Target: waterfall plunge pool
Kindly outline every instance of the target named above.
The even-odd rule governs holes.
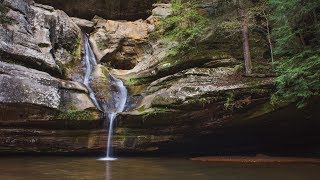
[[[214,179],[221,180],[238,180],[242,179],[249,180],[253,180],[288,179],[293,180],[316,179],[320,178],[320,164],[314,164],[292,163],[287,164],[267,163],[218,163],[193,161],[181,158],[120,158],[116,161],[98,161],[93,157],[58,157],[53,156],[47,157],[9,156],[7,157],[1,157],[0,166],[0,179],[6,180],[17,179],[31,180],[38,179],[44,180],[59,179],[73,179],[77,180],[81,179],[108,180],[123,180],[127,179],[134,180],[148,180],[153,179],[170,180],[174,180],[179,178],[185,180],[210,180]]]

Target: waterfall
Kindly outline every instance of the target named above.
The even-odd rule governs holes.
[[[94,92],[90,86],[90,79],[93,69],[97,64],[95,56],[91,48],[87,35],[83,35],[84,39],[85,53],[84,60],[86,68],[85,67],[85,71],[84,82],[83,83],[86,87],[88,89],[89,95],[91,99],[97,108],[101,111],[103,111],[95,96]]]
[[[116,119],[117,113],[122,112],[124,111],[126,102],[127,100],[127,90],[122,81],[110,75],[110,78],[113,89],[112,94],[112,102],[107,104],[104,104],[104,109],[106,109],[106,117],[108,117],[109,123],[108,139],[107,144],[107,150],[106,157],[104,158],[99,159],[101,160],[116,160],[116,158],[112,158],[112,143],[113,131],[114,123]]]
[[[114,123],[116,119],[117,113],[124,111],[127,98],[127,90],[122,81],[110,75],[110,80],[112,88],[111,95],[111,102],[103,103],[100,105],[98,101],[95,96],[94,92],[90,86],[90,79],[93,69],[97,64],[95,56],[89,42],[87,35],[84,35],[85,48],[85,52],[84,61],[86,65],[85,75],[83,84],[87,87],[90,97],[95,105],[99,110],[104,112],[106,120],[110,120],[109,121],[108,139],[107,144],[106,157],[98,160],[106,160],[108,161],[117,159],[112,157],[112,151],[113,131]]]

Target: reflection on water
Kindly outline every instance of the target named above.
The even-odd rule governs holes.
[[[312,164],[248,164],[226,163],[217,163],[195,162],[184,159],[160,158],[121,158],[117,161],[99,161],[94,158],[68,157],[0,157],[0,180],[31,180],[38,179],[42,180],[61,179],[72,179],[115,180],[147,180],[151,179],[174,180],[178,179],[185,180],[210,180],[214,179],[221,180],[253,180],[288,179],[292,180],[319,179],[320,173],[320,166]]]
[[[111,165],[110,161],[106,161],[106,176],[105,180],[111,180],[112,179],[112,175],[111,172],[112,174],[111,169]]]

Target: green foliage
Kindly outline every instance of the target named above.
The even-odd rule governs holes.
[[[320,88],[320,42],[320,17],[319,13],[320,7],[320,0],[309,0],[311,1],[295,0],[286,1],[278,0],[269,0],[269,4],[273,7],[273,35],[275,42],[276,40],[275,53],[278,58],[277,66],[276,66],[279,76],[276,81],[276,84],[278,89],[276,93],[273,97],[273,102],[277,103],[285,101],[298,102],[298,107],[302,107],[306,104],[308,99],[315,96],[319,96]]]
[[[87,111],[80,111],[74,110],[70,109],[72,110],[68,110],[64,112],[59,113],[56,118],[58,119],[69,120],[90,120],[94,118],[94,116],[93,112]]]
[[[74,51],[72,52],[68,52],[73,56],[72,60],[65,64],[64,64],[57,62],[61,70],[61,72],[60,72],[64,78],[68,78],[68,74],[69,76],[71,72],[72,74],[72,71],[76,70],[76,67],[81,64],[81,52],[82,48],[81,43],[81,39],[82,38],[78,37],[75,42],[74,49],[73,47]]]
[[[207,17],[203,15],[201,15],[198,9],[198,5],[197,1],[193,1],[193,0],[185,2],[181,2],[181,0],[173,0],[172,5],[173,11],[173,15],[167,18],[162,22],[160,27],[161,31],[160,33],[164,35],[169,41],[176,41],[179,43],[173,50],[172,54],[182,53],[183,54],[189,50],[196,47],[197,43],[199,39],[206,29],[208,25],[209,21]]]
[[[75,46],[74,50],[75,49],[73,53],[74,60],[77,61],[81,60],[81,39],[79,36],[76,40]]]
[[[319,46],[320,29],[320,25],[318,19],[320,16],[317,12],[320,7],[320,0],[312,0],[305,2],[302,0],[293,0],[287,1],[273,0],[269,0],[270,5],[274,7],[273,12],[273,19],[275,27],[273,33],[276,38],[276,42],[277,44],[275,53],[282,55],[294,55],[304,50],[303,45],[299,40],[303,35],[309,35],[314,36],[307,41],[310,41],[309,45],[314,46],[314,45]]]
[[[320,50],[314,51],[308,50],[296,54],[290,58],[288,57],[283,59],[281,62],[277,63],[277,70],[280,75],[276,80],[276,83],[278,90],[273,98],[274,102],[277,101],[298,101],[298,107],[303,107],[309,98],[314,96],[318,96],[320,91]]]
[[[232,92],[228,92],[230,93],[227,93],[226,101],[224,105],[226,109],[232,109],[232,108],[234,105],[235,98],[235,94]]]

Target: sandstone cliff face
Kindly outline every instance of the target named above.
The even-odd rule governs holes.
[[[120,21],[106,20],[99,18],[92,19],[97,23],[95,30],[91,34],[90,39],[95,53],[99,61],[103,63],[108,63],[112,67],[116,69],[131,69],[135,67],[137,63],[138,58],[143,54],[144,46],[148,46],[147,40],[149,33],[155,28],[150,24],[145,21]]]
[[[87,91],[80,83],[58,79],[53,77],[47,73],[23,67],[24,66],[9,64],[4,62],[0,62],[0,67],[1,71],[0,78],[0,84],[1,114],[0,121],[8,122],[13,121],[40,120],[50,120],[56,118],[55,115],[61,110],[65,108],[68,109],[73,108],[80,111],[91,108],[95,108],[91,101],[87,95]]]
[[[80,29],[63,11],[55,10],[51,7],[38,4],[30,4],[30,2],[25,0],[19,1],[4,1],[0,3],[3,10],[1,13],[2,18],[8,20],[2,22],[0,26],[0,82],[1,86],[0,90],[1,122],[8,123],[11,121],[30,121],[60,119],[66,119],[69,111],[76,112],[80,112],[91,108],[96,115],[90,118],[99,118],[95,107],[87,95],[87,91],[82,84],[62,79],[67,77],[68,65],[78,61],[80,65],[80,46],[81,34]]]
[[[104,128],[102,114],[95,108],[88,95],[87,89],[82,85],[83,67],[81,60],[81,29],[88,33],[95,54],[100,63],[94,70],[90,84],[98,99],[106,104],[109,100],[112,89],[108,73],[111,73],[124,81],[130,93],[126,112],[119,114],[113,145],[118,153],[193,152],[209,151],[220,154],[234,150],[238,152],[272,148],[293,147],[303,141],[304,134],[315,133],[314,138],[308,139],[305,146],[310,146],[317,141],[317,128],[320,124],[316,120],[319,115],[309,118],[311,124],[303,126],[298,125],[306,118],[304,112],[298,111],[289,106],[277,107],[270,106],[270,96],[274,89],[272,77],[243,77],[241,41],[236,33],[230,35],[227,31],[221,30],[217,31],[216,25],[209,27],[206,36],[197,44],[197,48],[183,55],[170,56],[170,50],[179,44],[175,42],[169,42],[161,37],[150,39],[151,33],[155,30],[161,19],[170,16],[172,12],[170,3],[155,5],[151,16],[145,20],[127,21],[109,20],[97,17],[90,21],[77,18],[70,19],[64,12],[45,5],[31,4],[27,1],[14,1],[4,0],[1,6],[5,7],[6,12],[1,12],[0,43],[0,152],[69,153],[104,153],[108,134]],[[72,1],[55,1],[37,0],[66,10],[69,15],[83,17],[93,17],[92,10],[101,16],[109,18],[120,18],[133,19],[146,13],[140,13],[141,9],[150,6],[151,1],[138,3],[134,1],[86,1],[88,6]],[[253,55],[257,59],[263,59],[266,49],[264,37],[259,33],[252,35],[250,41],[256,44]],[[133,7],[130,11],[121,6],[119,11],[106,10],[105,5],[120,5],[116,3]],[[209,14],[215,6],[209,1],[205,1],[202,10]],[[102,8],[106,14],[99,14]]]
[[[28,1],[3,1],[2,5],[5,11],[5,17],[8,21],[1,24],[1,29],[0,27],[1,34],[0,49],[2,60],[10,61],[22,64],[26,66],[45,71],[56,76],[62,76],[61,72],[64,67],[60,66],[74,59],[72,52],[73,53],[77,47],[76,42],[80,35],[80,30],[63,11],[55,11],[53,8],[36,4],[31,7]]]

